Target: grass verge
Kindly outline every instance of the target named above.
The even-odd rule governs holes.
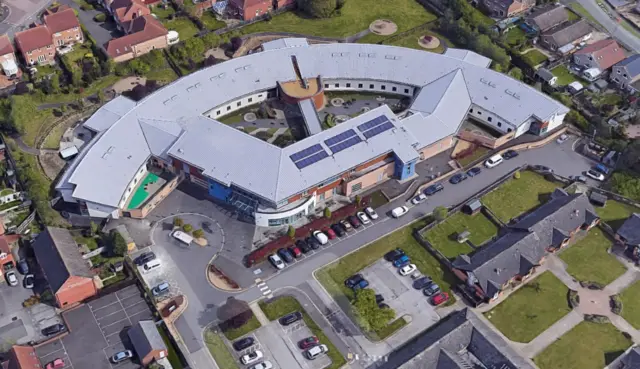
[[[445,256],[450,259],[455,259],[458,255],[470,253],[473,249],[466,243],[459,243],[457,240],[457,235],[466,230],[470,232],[469,240],[473,245],[477,246],[481,245],[493,237],[497,235],[498,227],[488,218],[484,214],[480,213],[471,216],[461,212],[457,212],[438,225],[430,229],[424,236],[429,242]]]
[[[240,327],[233,329],[229,329],[223,332],[225,336],[228,340],[233,341],[261,327],[261,325],[257,318],[256,319],[255,314],[249,321]]]
[[[640,329],[640,304],[637,302],[640,301],[640,281],[637,281],[632,284],[623,290],[619,296],[622,303],[622,311],[621,316],[630,324],[636,329]]]
[[[159,331],[167,348],[168,353],[167,357],[173,369],[182,369],[183,367],[181,360],[178,356],[176,347],[175,347],[165,331],[162,328],[158,327],[158,331]]]
[[[616,231],[626,220],[632,213],[640,212],[640,209],[634,206],[623,203],[618,201],[612,200],[607,200],[605,207],[596,207],[595,209],[598,215],[602,221],[606,223]]]
[[[207,347],[209,351],[219,368],[230,369],[239,369],[239,366],[237,362],[229,351],[222,338],[219,334],[207,328],[204,332],[204,340]]]

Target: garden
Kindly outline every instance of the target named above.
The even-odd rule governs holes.
[[[567,300],[568,288],[552,273],[547,271],[522,286],[491,310],[484,313],[485,317],[509,339],[516,342],[527,343],[531,341],[540,334],[571,311]]]
[[[603,222],[609,225],[615,231],[624,223],[631,214],[640,212],[640,209],[634,206],[614,200],[608,199],[604,207],[595,207],[596,212]]]
[[[449,259],[455,259],[458,255],[467,254],[475,250],[465,242],[461,243],[457,241],[457,236],[464,231],[470,232],[468,239],[475,246],[480,246],[498,234],[498,226],[491,221],[487,216],[481,212],[474,215],[468,215],[462,212],[457,212],[439,224],[429,230],[423,235],[431,244],[436,249]]]
[[[621,316],[630,324],[636,329],[640,329],[640,304],[638,303],[640,300],[640,281],[636,281],[630,285],[626,288],[618,295],[620,300],[622,303],[622,309]]]
[[[564,86],[568,85],[573,82],[578,81],[578,79],[575,75],[571,73],[567,67],[563,65],[561,65],[551,70],[551,72],[557,79],[556,86]]]
[[[536,49],[528,49],[530,50],[525,53],[521,54],[523,61],[533,68],[541,64],[547,60],[548,60],[548,57],[540,51]]]

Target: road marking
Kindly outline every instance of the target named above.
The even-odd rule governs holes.
[[[262,291],[262,295],[264,296],[268,296],[267,295],[271,294],[272,291],[269,289],[265,290],[267,291]]]
[[[261,291],[263,291],[269,289],[269,287],[265,284],[261,286],[258,286]]]

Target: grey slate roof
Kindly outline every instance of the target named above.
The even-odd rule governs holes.
[[[142,320],[128,330],[128,335],[138,357],[142,358],[149,354],[152,350],[167,350],[166,346],[154,322],[150,320]]]
[[[640,54],[635,54],[630,56],[624,60],[614,66],[625,67],[630,77],[633,78],[640,74]]]
[[[299,107],[304,119],[305,125],[309,134],[312,135],[322,132],[321,122],[320,121],[312,99],[307,99],[299,102]]]
[[[629,217],[617,231],[616,233],[623,238],[627,244],[632,245],[640,245],[640,214],[634,213]]]
[[[274,203],[288,198],[379,155],[393,151],[403,162],[419,158],[416,150],[452,133],[464,118],[470,103],[495,113],[504,121],[517,127],[527,122],[533,116],[542,122],[569,111],[566,107],[538,91],[507,76],[465,61],[439,54],[385,45],[357,44],[323,44],[270,50],[230,60],[193,73],[166,86],[137,103],[115,123],[107,123],[102,126],[92,122],[92,127],[107,127],[82,150],[56,185],[57,189],[72,189],[74,198],[114,207],[118,207],[128,186],[138,169],[154,154],[167,159],[171,156],[201,168],[206,175],[223,184],[233,184]],[[413,104],[412,109],[421,112],[401,121],[385,105],[333,128],[281,149],[203,116],[237,97],[275,88],[278,81],[291,81],[297,78],[291,63],[291,55],[296,56],[302,78],[345,79],[364,79],[376,81],[391,81],[420,88],[450,74],[451,87],[440,84],[437,89],[450,96],[442,99],[441,111],[425,99],[426,108]],[[318,143],[380,114],[388,116],[396,127],[299,171],[288,156]],[[465,59],[479,59],[468,54]]]
[[[76,276],[92,278],[88,263],[82,258],[77,245],[69,231],[61,228],[47,227],[44,232],[40,233],[33,244],[33,249],[36,257],[54,294],[62,287],[69,277]]]
[[[561,47],[571,43],[587,35],[592,32],[592,28],[585,19],[581,19],[572,23],[566,22],[550,29],[549,29],[542,34],[542,37],[550,39],[553,43],[559,47]]]
[[[402,346],[389,354],[387,361],[374,364],[368,369],[452,369],[469,368],[471,363],[475,364],[480,363],[486,368],[517,369],[531,369],[535,368],[528,361],[521,357],[500,337],[488,327],[469,309],[454,311],[432,327],[414,337]]]
[[[624,364],[618,369],[636,369],[640,368],[640,347],[636,346],[628,352],[625,356],[620,359],[620,364]]]
[[[546,82],[548,82],[554,78],[555,77],[552,72],[545,68],[539,68],[536,72],[537,75]]]
[[[568,16],[567,11],[564,6],[553,4],[547,4],[536,9],[526,17],[527,22],[536,26],[539,30],[543,32],[568,20]]]

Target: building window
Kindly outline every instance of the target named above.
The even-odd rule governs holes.
[[[482,115],[482,112],[480,111],[477,112],[478,115]]]
[[[346,87],[349,88],[351,87],[351,83],[346,83]]]
[[[362,189],[362,184],[361,182],[353,185],[352,184],[351,190],[352,192],[356,192]]]
[[[259,98],[263,97],[263,94],[259,94],[258,97]]]
[[[381,88],[382,90],[386,90],[386,86],[384,85],[382,85]]]
[[[337,84],[334,84],[335,88],[339,88],[339,83],[335,83]]]
[[[473,113],[473,109],[470,109],[469,112],[472,113]]]
[[[404,92],[406,94],[410,93],[409,92],[409,89],[406,89],[405,87]]]
[[[487,118],[489,122],[492,122],[492,117],[489,117]],[[498,123],[498,126],[502,125],[500,124],[502,123]]]
[[[231,110],[231,106],[227,106],[227,111]]]
[[[369,87],[370,89],[374,89],[374,84],[370,84]]]
[[[251,103],[253,99],[250,97],[249,99],[248,97],[248,102]]]
[[[217,110],[216,113],[216,115],[220,115],[221,111],[219,110]]]
[[[324,87],[327,88],[329,87],[329,84],[325,84]]]
[[[358,85],[359,88],[363,88],[363,84],[361,83],[359,84]]]
[[[497,126],[500,127],[502,126],[502,123],[500,122],[498,122]]]
[[[392,91],[395,92],[397,91],[397,87],[392,87]]]
[[[510,128],[506,131],[508,132],[512,132],[512,129]]]
[[[241,101],[237,102],[237,107],[240,107],[241,106],[241,102],[239,102]]]

